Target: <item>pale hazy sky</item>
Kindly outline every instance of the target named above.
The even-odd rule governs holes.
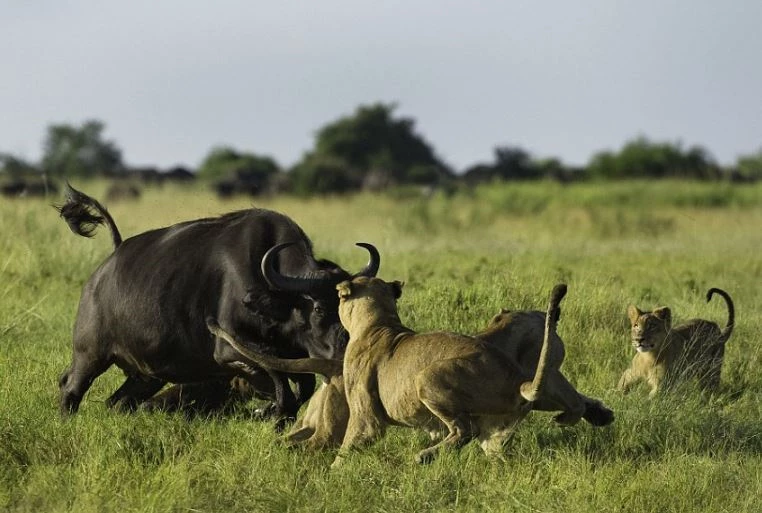
[[[177,0],[0,0],[0,150],[38,161],[46,125],[55,122],[79,123],[91,117],[106,122],[106,137],[117,141],[129,165],[197,165],[212,146],[222,144],[273,156],[282,166],[290,166],[313,144],[315,132],[321,125],[353,111],[360,103],[397,102],[399,115],[416,118],[416,128],[448,163],[458,170],[480,161],[490,161],[494,145],[518,144],[539,157],[557,156],[569,164],[584,164],[598,150],[618,148],[635,135],[705,146],[723,164],[762,146],[762,0],[711,0],[393,1],[325,0],[315,1]]]

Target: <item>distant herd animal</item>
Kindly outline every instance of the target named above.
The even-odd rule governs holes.
[[[381,255],[371,243],[356,243],[369,252],[369,263],[353,275],[331,261],[314,257],[310,239],[291,218],[273,211],[254,208],[151,230],[123,240],[112,216],[97,200],[67,185],[65,203],[57,208],[72,232],[90,238],[101,224],[110,230],[114,250],[84,284],[74,325],[72,362],[59,378],[61,415],[73,415],[93,381],[114,364],[126,374],[123,384],[105,401],[108,407],[123,410],[173,410],[202,405],[209,412],[223,407],[235,398],[261,397],[272,401],[258,413],[276,420],[279,430],[295,419],[304,402],[308,406],[284,438],[287,443],[316,449],[339,448],[332,467],[340,466],[353,450],[381,437],[389,424],[425,430],[433,443],[415,456],[420,464],[433,460],[442,448],[457,448],[477,439],[486,454],[502,458],[504,446],[520,422],[533,410],[558,412],[555,421],[569,427],[583,419],[595,427],[613,423],[615,414],[601,401],[580,393],[560,370],[566,347],[556,331],[566,284],[554,286],[545,312],[500,310],[483,331],[471,336],[442,331],[419,334],[402,323],[396,306],[404,284],[377,278]],[[707,392],[717,391],[725,346],[735,322],[733,301],[725,291],[712,287],[706,296],[721,295],[728,305],[728,321],[722,330],[713,322],[698,319],[673,327],[670,308],[661,307],[649,312],[630,304],[628,313],[635,356],[618,383],[623,393],[642,380],[650,386],[650,397],[695,380]],[[315,374],[325,377],[316,391]]]

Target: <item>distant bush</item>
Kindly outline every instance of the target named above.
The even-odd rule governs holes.
[[[716,178],[720,176],[719,167],[705,148],[694,146],[684,151],[680,143],[656,143],[642,136],[626,143],[619,152],[604,151],[594,155],[587,167],[587,172],[590,177],[601,179],[638,178],[665,178],[672,177],[705,179]]]

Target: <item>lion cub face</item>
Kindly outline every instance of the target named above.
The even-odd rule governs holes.
[[[627,311],[631,326],[631,342],[636,351],[643,353],[659,350],[661,345],[666,339],[671,329],[671,310],[667,307],[661,307],[649,312],[641,311],[636,305],[630,305]]]
[[[371,278],[363,276],[339,283],[336,288],[340,299],[339,310],[339,317],[341,322],[350,334],[358,331],[368,326],[383,323],[387,324],[391,323],[396,324],[400,323],[397,311],[396,301],[401,295],[403,283],[399,281],[387,282],[375,277]]]

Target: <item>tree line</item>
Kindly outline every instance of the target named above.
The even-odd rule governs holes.
[[[685,147],[679,142],[656,142],[642,135],[627,142],[617,151],[606,150],[595,154],[585,166],[569,166],[557,158],[538,158],[519,146],[504,145],[495,147],[491,160],[475,164],[465,169],[455,170],[440,158],[430,143],[416,131],[414,118],[396,116],[394,104],[377,103],[360,106],[350,115],[339,118],[321,127],[316,134],[314,147],[289,169],[283,168],[269,156],[227,146],[213,147],[195,170],[183,169],[130,168],[126,165],[118,143],[104,137],[105,124],[98,120],[88,120],[80,125],[54,124],[48,125],[43,144],[43,155],[40,163],[32,163],[9,153],[0,153],[0,171],[8,181],[44,176],[52,179],[105,177],[116,178],[140,177],[145,180],[159,180],[170,177],[188,180],[196,178],[213,184],[221,195],[288,191],[297,194],[322,194],[366,190],[381,190],[396,185],[448,186],[462,182],[469,184],[498,180],[521,180],[554,179],[564,181],[645,178],[731,179],[738,181],[754,181],[762,178],[762,150],[739,157],[732,166],[721,166],[703,146]]]

